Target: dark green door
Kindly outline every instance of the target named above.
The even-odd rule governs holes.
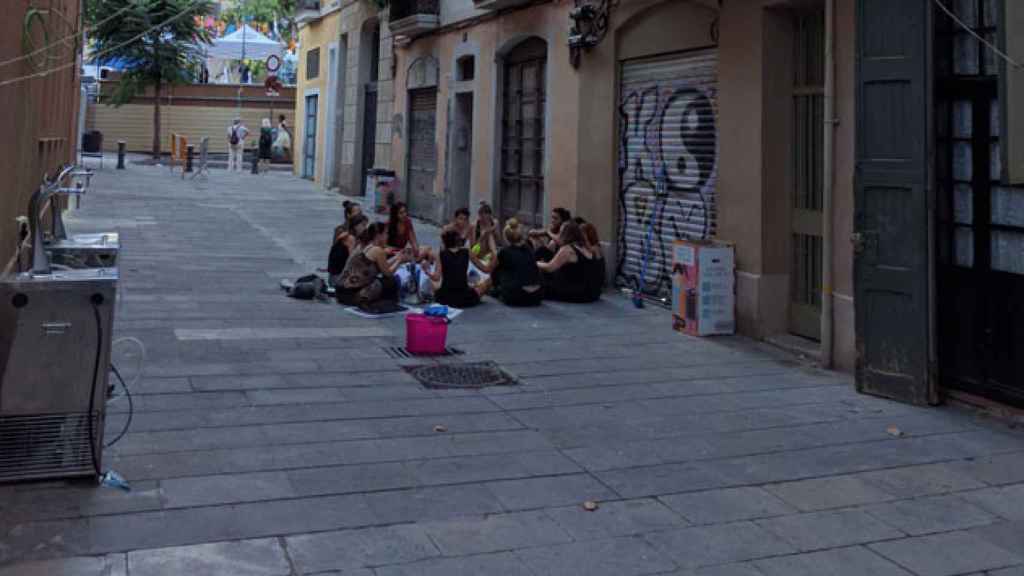
[[[929,53],[931,0],[859,0],[857,6],[857,61],[856,96],[855,269],[857,368],[857,388],[863,392],[919,404],[934,403],[936,398],[929,368],[930,364],[930,218],[928,195],[930,142],[929,111],[932,105]]]

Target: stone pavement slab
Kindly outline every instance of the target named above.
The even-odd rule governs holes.
[[[802,511],[814,511],[880,502],[895,499],[892,495],[867,481],[855,476],[835,476],[837,477],[812,479],[766,486],[767,490]]]
[[[959,531],[918,537],[870,545],[872,550],[921,576],[947,576],[1010,567],[1024,562],[1020,556],[990,543],[980,537],[968,532]]]
[[[985,510],[990,513],[1008,520],[1024,522],[1024,483],[1010,486],[989,488],[973,491],[959,493],[960,497],[966,501]]]
[[[324,533],[286,538],[288,553],[300,573],[312,573],[340,569],[353,569],[406,563],[439,556],[439,552],[421,527],[410,525],[399,525],[387,527]]]
[[[756,524],[789,542],[800,551],[814,551],[901,538],[906,535],[899,530],[886,525],[865,512],[858,510],[841,510],[800,514],[756,521]]]
[[[805,366],[777,350],[739,337],[694,339],[674,332],[665,309],[638,309],[612,291],[594,305],[547,304],[532,310],[512,310],[490,299],[449,325],[449,343],[464,354],[437,359],[394,358],[394,348],[404,346],[404,318],[360,319],[331,302],[301,302],[285,297],[278,283],[323,267],[342,199],[284,173],[257,178],[214,171],[205,183],[183,182],[158,168],[98,172],[82,208],[65,217],[71,233],[117,229],[125,246],[114,334],[141,338],[148,350],[127,436],[104,453],[104,464],[128,478],[132,492],[62,481],[0,485],[0,575],[155,576],[204,573],[309,576],[512,575],[801,576],[976,574],[1011,576],[1024,564],[1024,521],[1019,510],[1024,482],[1024,434],[961,410],[907,406],[856,394],[851,376]],[[518,385],[480,390],[427,390],[402,369],[410,365],[494,361],[518,379]],[[108,403],[107,433],[116,434],[129,415],[122,396]],[[112,354],[119,368],[134,381],[135,352],[125,345]],[[436,246],[438,229],[419,223],[420,240]],[[891,425],[905,432],[899,439],[886,432]]]
[[[755,561],[754,564],[763,576],[910,576],[909,572],[895,564],[864,547],[858,546],[767,559]]]
[[[445,556],[464,556],[567,543],[574,541],[572,537],[546,514],[542,512],[523,512],[488,516],[484,518],[472,518],[424,524],[424,530]]]
[[[128,553],[128,574],[132,576],[162,576],[231,574],[235,576],[290,576],[292,570],[278,539],[263,539],[204,544],[193,546],[136,551]]]
[[[542,548],[533,548],[516,552],[517,556],[538,576],[636,576],[666,572],[673,569],[675,565],[666,554],[660,552],[642,539],[629,537],[616,539],[581,542]]]
[[[663,496],[660,500],[694,524],[716,524],[764,518],[796,513],[796,509],[763,488],[753,487],[736,488]]]
[[[686,520],[656,500],[652,499],[640,499],[606,502],[602,502],[596,510],[589,510],[580,505],[549,509],[546,514],[552,518],[575,539],[579,541],[616,538],[615,537],[639,535],[686,526]]]
[[[867,507],[866,511],[878,519],[911,535],[920,535],[939,532],[946,532],[978,526],[991,524],[998,521],[997,517],[957,496],[949,495],[930,497],[876,505]]]
[[[376,576],[477,576],[487,574],[492,574],[506,576],[534,576],[534,572],[527,567],[515,554],[506,552],[494,554],[485,554],[453,558],[443,558],[431,559],[407,564],[381,567],[375,570]]]
[[[733,563],[796,552],[795,548],[770,532],[750,522],[739,522],[712,526],[687,528],[671,531],[654,533],[646,537],[654,546],[674,560],[683,568],[695,568]]]
[[[23,563],[15,565],[0,566],[0,576],[127,576],[127,561],[124,554],[112,554],[104,556],[94,556],[59,558]]]

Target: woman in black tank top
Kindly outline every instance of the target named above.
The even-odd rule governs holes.
[[[559,241],[560,247],[550,262],[538,262],[538,267],[544,274],[545,299],[582,303],[596,301],[601,294],[593,290],[592,286],[599,271],[600,263],[588,247],[577,223],[569,221],[562,225]]]
[[[526,243],[521,226],[516,218],[512,218],[506,223],[503,234],[506,245],[498,251],[495,268],[491,274],[494,286],[493,294],[508,306],[535,306],[540,304],[543,298],[543,290],[541,276],[534,253]]]
[[[469,265],[471,261],[478,268],[489,274],[493,268],[480,261],[464,245],[466,240],[457,230],[449,229],[442,234],[443,247],[438,258],[438,264],[430,275],[433,281],[440,284],[435,291],[435,300],[441,304],[457,308],[465,308],[472,307],[480,303],[481,297],[490,289],[490,280],[485,280],[473,287],[469,286],[468,277]]]

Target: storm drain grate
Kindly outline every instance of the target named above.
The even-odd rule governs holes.
[[[405,370],[420,382],[424,387],[432,389],[478,389],[487,387],[516,385],[517,381],[493,362],[425,365],[405,367]]]
[[[410,352],[404,347],[384,347],[383,349],[388,356],[395,359],[414,358],[421,357],[421,355],[417,355]],[[430,356],[446,356],[461,355],[465,353],[464,351],[453,347],[446,347],[444,354],[432,355]]]

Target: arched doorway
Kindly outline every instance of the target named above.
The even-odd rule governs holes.
[[[501,160],[499,178],[499,210],[501,219],[514,217],[531,226],[542,225],[545,207],[544,167],[546,124],[545,120],[547,43],[543,39],[531,37],[518,44],[505,55],[502,70]]]

